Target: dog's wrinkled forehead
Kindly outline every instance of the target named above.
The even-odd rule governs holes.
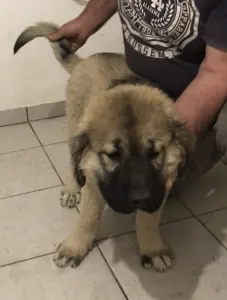
[[[160,92],[155,90],[153,94],[147,93],[146,87],[137,88],[129,86],[129,87],[126,86],[120,89],[116,88],[107,92],[91,101],[86,114],[90,139],[91,138],[97,146],[105,143],[109,143],[121,140],[127,141],[132,140],[137,141],[138,144],[146,144],[152,137],[154,140],[170,138],[168,122],[166,115],[166,109],[161,100]]]

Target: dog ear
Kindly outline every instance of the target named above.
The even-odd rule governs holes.
[[[86,181],[86,178],[84,173],[80,165],[81,161],[84,151],[88,148],[89,144],[89,139],[87,134],[85,133],[80,133],[80,134],[74,137],[70,138],[69,143],[71,158],[71,162],[73,167],[74,173],[75,178],[78,184],[81,188],[85,185]]]
[[[187,167],[187,163],[195,149],[196,143],[196,138],[187,128],[184,122],[183,122],[177,118],[174,118],[174,120],[171,120],[170,129],[171,127],[173,139],[178,143],[180,148],[181,148],[182,158],[182,163],[179,167],[179,173],[181,173],[181,175],[185,174],[186,169],[184,168]]]
[[[176,119],[171,122],[172,123],[171,125],[173,136],[173,137],[186,151],[193,152],[195,147],[196,139],[194,135],[187,129],[185,124],[181,121]]]

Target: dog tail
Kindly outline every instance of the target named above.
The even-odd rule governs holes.
[[[50,41],[48,38],[49,35],[53,33],[57,30],[59,29],[59,27],[53,24],[46,22],[42,22],[32,26],[31,26],[25,29],[20,35],[17,39],[14,46],[14,54],[15,54],[26,44],[32,40],[38,37],[43,37],[48,39],[51,45],[53,51],[56,58],[65,69],[70,73],[71,73],[76,64],[78,64],[81,60],[81,59],[78,55],[74,54],[73,54],[70,43],[67,39],[64,38],[58,41],[54,42]]]

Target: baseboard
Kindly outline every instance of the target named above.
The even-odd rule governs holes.
[[[65,103],[66,102],[62,101],[61,102],[45,104],[30,107],[11,109],[13,110],[0,111],[0,126],[5,126],[20,123],[24,123],[26,122],[38,120],[51,118],[55,117],[64,116],[65,114]]]

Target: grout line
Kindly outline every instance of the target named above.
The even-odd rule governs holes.
[[[55,145],[62,144],[68,144],[67,140],[63,140],[65,141],[56,142],[48,144],[43,144],[44,147]]]
[[[60,115],[55,116],[47,117],[34,120],[30,120],[29,117],[28,111],[28,107],[25,107],[26,111],[26,113],[27,121],[20,121],[15,123],[7,124],[0,125],[0,129],[1,127],[5,127],[17,125],[24,124],[32,122],[36,122],[46,120],[57,118],[66,117],[66,116],[65,112],[64,114],[59,116]]]
[[[43,146],[37,134],[36,133],[36,132],[30,122],[28,122],[28,124],[33,133],[38,141],[40,145],[40,147],[44,147]]]
[[[0,129],[2,127],[6,127],[19,125],[26,124],[29,122],[27,121],[23,121],[19,122],[10,124],[0,125]]]
[[[39,142],[50,163],[53,168],[55,171],[62,185],[64,186],[64,183],[62,179],[54,165],[45,148],[46,146],[58,144],[67,143],[67,141],[63,142],[59,142],[51,144],[46,145],[42,145],[41,141],[40,140],[33,127],[32,126],[32,125],[29,121],[29,126],[30,126],[32,130]],[[80,213],[78,206],[77,204],[75,207],[78,213],[79,215]]]
[[[216,209],[210,210],[204,212],[198,213],[193,213],[193,211],[187,206],[183,200],[181,200],[181,196],[180,195],[176,195],[178,196],[175,196],[178,202],[182,204],[180,205],[183,205],[186,210],[191,214],[192,214],[193,218],[195,216],[199,217],[200,216],[206,215],[212,213],[218,212],[223,210],[227,210],[227,206],[224,206]]]
[[[29,122],[29,118],[28,109],[27,107],[25,108],[26,110],[27,122]]]
[[[96,242],[96,246],[110,271],[116,282],[123,294],[126,299],[127,300],[129,300],[124,290],[116,276],[99,246],[100,243],[110,239],[121,237],[125,235],[134,234],[136,230],[132,230],[127,232],[118,234],[97,240]],[[45,257],[49,255],[52,255],[56,252],[54,251],[35,256],[5,264],[1,265],[0,264],[0,268],[1,268],[21,263],[29,261],[35,259]],[[220,243],[216,236],[212,235],[214,234],[208,230],[206,226],[202,223],[192,214],[192,216],[184,218],[184,219],[166,222],[160,226],[165,225],[171,223],[179,222],[183,220],[196,218],[207,231]],[[45,190],[56,187],[61,187],[59,186],[54,186],[52,187],[43,189],[26,193],[23,193],[25,194],[32,193],[36,193],[34,192]],[[11,198],[16,196],[23,195],[23,194],[18,194],[20,195],[16,195],[0,199],[1,200]],[[225,245],[222,246],[226,249]]]
[[[51,119],[60,118],[66,117],[66,114],[62,114],[64,115],[57,116],[47,117],[39,119],[31,120],[28,119],[29,124],[30,123],[42,121]]]
[[[109,236],[98,239],[97,239],[96,243],[97,241],[97,245],[100,243],[105,241],[109,239],[112,239],[126,235],[135,233],[136,231],[135,229],[133,230],[122,233],[116,234]]]
[[[59,179],[62,184],[63,186],[64,184],[64,183],[56,168],[53,163],[46,150],[42,145],[42,148],[46,155],[49,161],[56,173]]]
[[[110,236],[105,237],[100,239],[98,239],[95,241],[95,245],[101,254],[109,268],[111,272],[118,284],[119,286],[120,284],[116,278],[115,274],[113,272],[102,251],[99,246],[99,244],[110,239],[116,238],[135,233],[135,230],[131,230],[126,232],[117,234]],[[16,264],[23,262],[29,261],[34,259],[43,257],[54,254],[56,252],[54,251],[48,253],[31,257],[13,262],[7,264],[1,265],[0,264],[0,268]],[[21,194],[16,195],[4,198],[1,198],[0,200],[6,200],[13,197],[18,196],[25,194],[35,193],[35,192],[49,189],[57,187],[60,187],[60,185],[58,186],[54,186],[52,187],[39,190]],[[161,225],[161,226],[166,225],[172,223],[179,222],[183,220],[190,219],[190,218],[193,219],[194,217],[192,216],[191,216],[184,218],[184,219],[166,222],[162,224]],[[128,299],[124,292],[122,291],[127,300],[129,300]],[[76,209],[78,210],[77,206]]]
[[[37,192],[46,190],[55,188],[63,186],[59,184],[59,185],[52,186],[36,190],[25,192],[17,194],[4,197],[2,197],[1,196],[0,201],[3,200],[8,199],[19,196],[28,194],[35,193]]]
[[[193,217],[193,215],[189,215],[191,216],[187,216],[183,218],[180,218],[168,221],[162,222],[161,221],[160,226],[165,226],[165,225],[179,222],[190,219],[194,218]]]
[[[179,196],[179,200],[182,204],[192,215],[202,226],[206,231],[210,233],[211,236],[220,244],[221,244],[221,247],[222,245],[224,249],[227,250],[227,248],[223,243],[222,241],[218,239],[214,233],[199,219],[199,215],[194,214],[194,213],[191,209],[190,210],[187,206],[181,199]]]
[[[118,286],[126,300],[129,300],[128,295],[127,297],[126,293],[120,283],[117,277],[111,267],[103,253],[99,246],[100,245],[97,245],[97,249],[98,249],[100,253],[108,268],[115,280]]]
[[[196,214],[198,217],[201,216],[213,213],[218,212],[225,210],[227,210],[227,207],[221,207],[223,208],[219,208],[209,211],[208,211],[201,213]]]
[[[0,157],[2,155],[5,155],[15,153],[24,151],[34,149],[41,148],[40,144],[39,146],[35,146],[21,149],[17,150],[14,150],[6,152],[0,153]]]
[[[35,135],[41,146],[45,154],[54,170],[60,181],[63,186],[64,184],[64,183],[56,169],[48,154],[46,150],[42,144],[38,136],[35,131],[30,122],[29,121],[29,125]]]
[[[33,146],[25,148],[22,148],[17,150],[13,150],[5,152],[0,153],[0,157],[2,155],[14,153],[28,150],[33,149],[34,149],[38,148],[43,147],[41,148],[53,145],[64,144],[68,144],[67,140],[68,139],[57,142],[45,144],[42,144],[40,140],[38,138],[36,134],[34,132],[33,128],[30,130],[32,130],[33,134],[35,134],[36,139],[38,139],[39,145],[37,146]],[[31,122],[25,122],[23,123],[14,124],[10,125],[2,126],[2,127],[11,126],[17,125],[28,124],[30,128],[33,126],[29,123]],[[1,125],[0,127],[1,128]]]
[[[1,268],[17,264],[33,260],[34,259],[40,258],[50,255],[52,255],[56,252],[50,252],[48,253],[39,255],[25,259],[23,259],[9,263],[2,265],[0,265],[0,269]]]

